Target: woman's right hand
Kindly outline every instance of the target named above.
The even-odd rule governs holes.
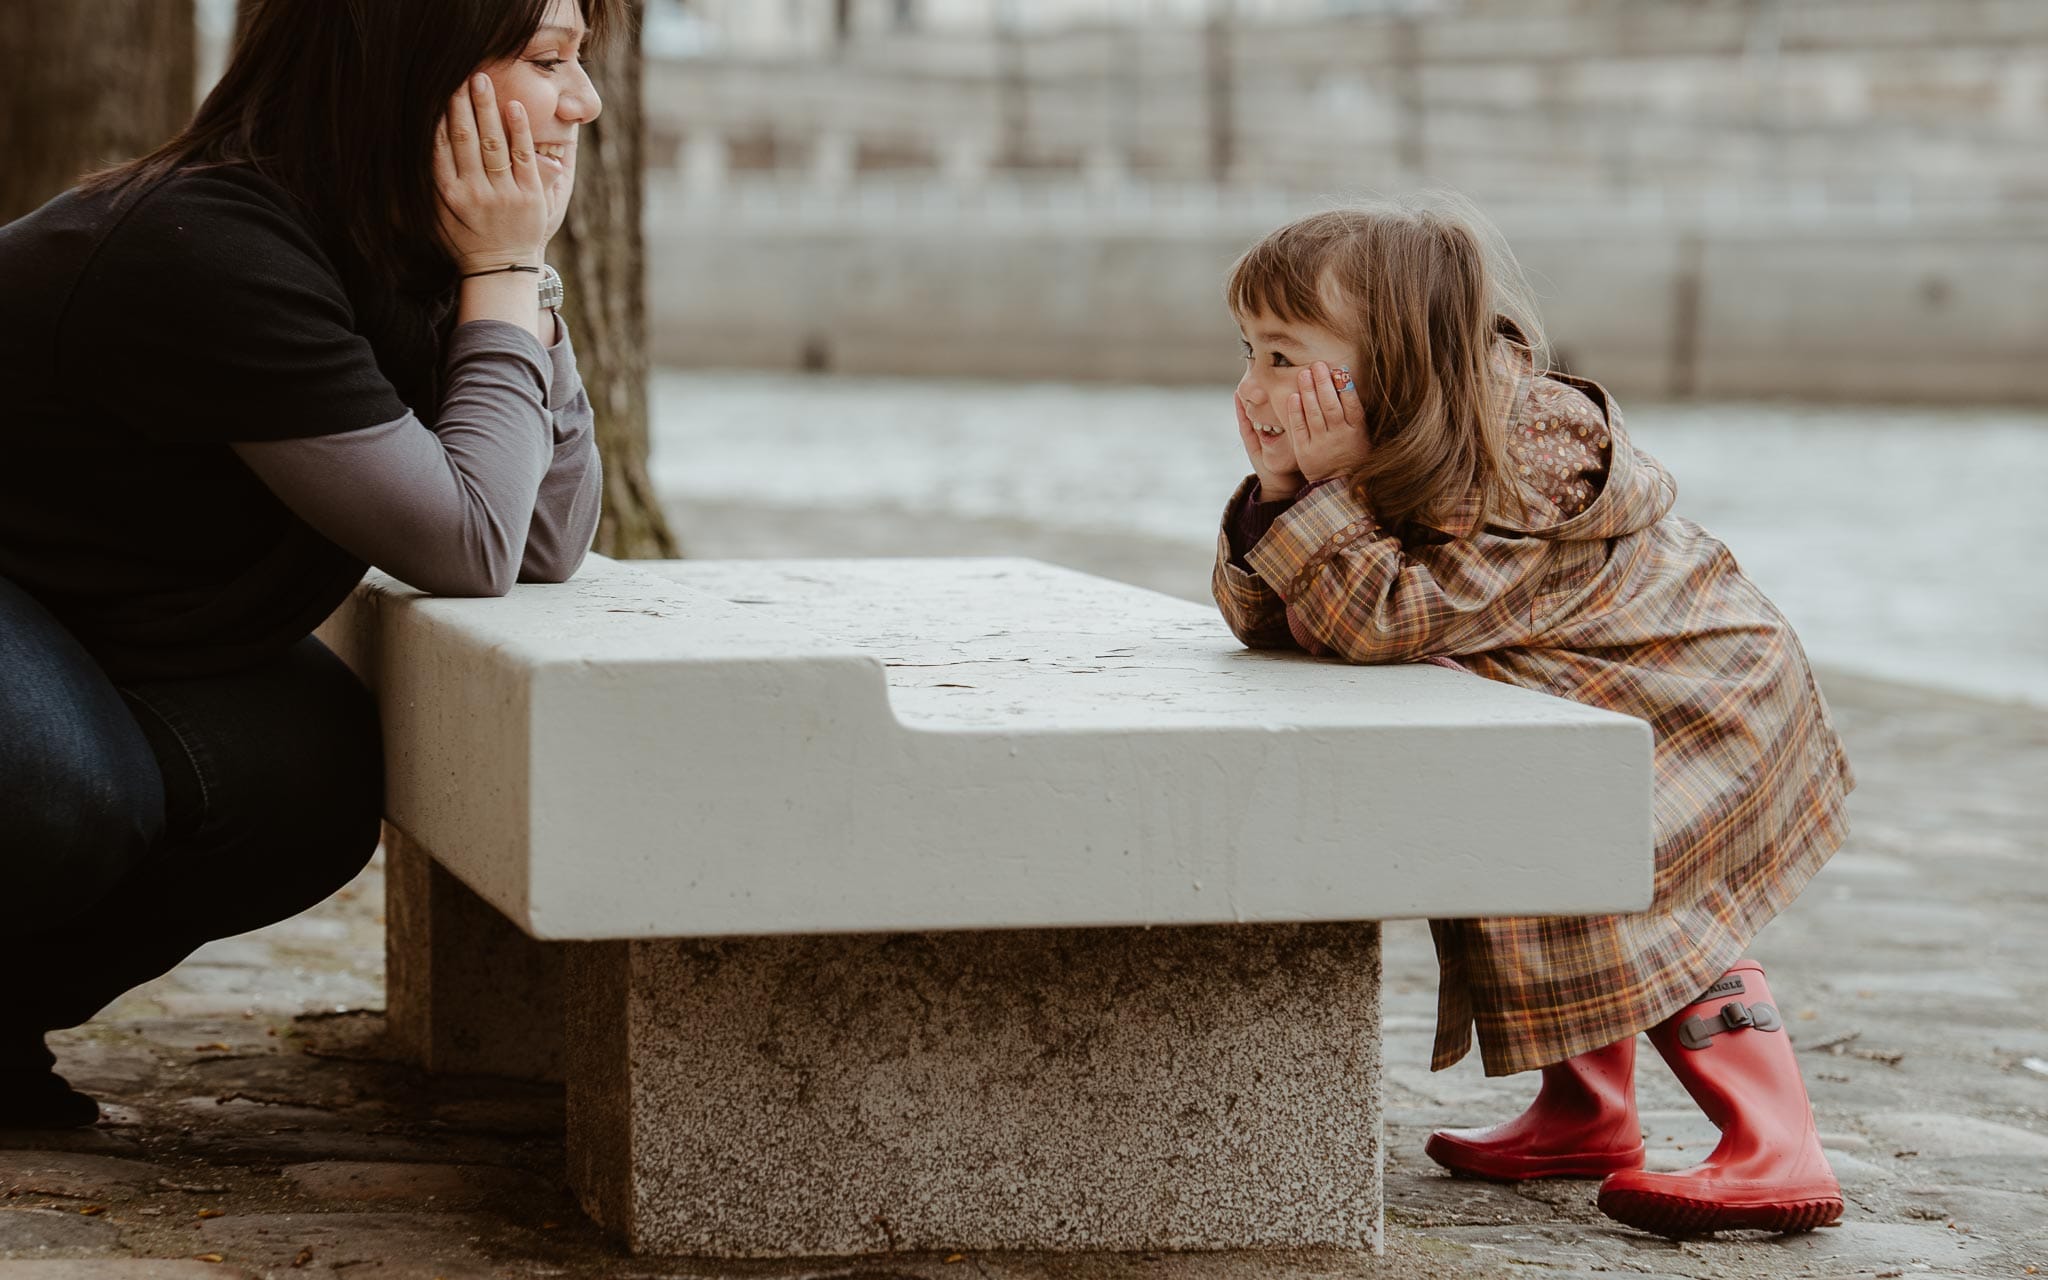
[[[549,195],[540,175],[531,130],[523,105],[515,101],[501,111],[491,79],[480,72],[455,93],[435,135],[434,167],[440,211],[439,235],[463,275],[516,264],[540,266],[550,221]]]
[[[1259,500],[1268,502],[1292,498],[1307,482],[1295,463],[1291,436],[1286,432],[1270,437],[1258,431],[1248,416],[1242,399],[1233,391],[1233,401],[1240,437],[1253,471],[1260,483]]]

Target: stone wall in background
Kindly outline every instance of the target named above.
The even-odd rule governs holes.
[[[780,216],[766,202],[742,217],[669,208],[657,216],[649,250],[654,359],[670,366],[828,369],[841,372],[1182,382],[1235,378],[1237,338],[1220,301],[1228,262],[1258,233],[1293,211],[1280,201],[1119,213],[1077,197],[1070,207],[1020,200],[1021,208],[993,214],[987,204],[950,210],[874,201]],[[2048,403],[2048,225],[2018,220],[1893,220],[1675,224],[1660,218],[1501,209],[1501,221],[1537,291],[1552,338],[1565,362],[1630,397],[1787,397],[1825,400]]]
[[[2048,4],[2034,0],[1464,0],[1410,12],[1282,22],[1083,29],[1013,38],[926,36],[870,41],[829,60],[659,62],[649,68],[650,222],[657,356],[666,362],[939,374],[1184,379],[1227,375],[1235,343],[1217,305],[1217,282],[1234,252],[1282,218],[1354,194],[1443,185],[1470,193],[1495,215],[1535,276],[1558,347],[1579,368],[1633,394],[2048,402],[2048,96]]]
[[[1729,190],[1763,201],[1782,189],[1862,199],[2048,201],[2048,6],[2033,0],[1698,0],[1680,5],[1623,0],[1470,0],[1412,14],[1210,26],[1105,27],[1010,39],[930,36],[871,41],[836,59],[665,61],[649,70],[652,163],[733,173],[810,171],[823,182],[859,174],[926,174],[964,182],[1001,170],[1324,189],[1331,184],[1444,182],[1490,194],[1549,189],[1627,197],[1652,192],[1678,202]]]

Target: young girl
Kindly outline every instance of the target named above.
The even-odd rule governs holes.
[[[1429,661],[1643,718],[1654,728],[1655,897],[1648,911],[1623,916],[1432,921],[1442,974],[1434,1070],[1459,1061],[1476,1033],[1488,1075],[1543,1069],[1535,1104],[1506,1125],[1433,1133],[1426,1151],[1454,1172],[1499,1179],[1603,1175],[1601,1210],[1628,1224],[1671,1236],[1731,1228],[1802,1230],[1834,1221],[1843,1210],[1777,1005],[1745,947],[1843,842],[1852,774],[1795,634],[1715,538],[1673,514],[1673,479],[1628,440],[1615,402],[1597,383],[1549,371],[1518,271],[1495,231],[1467,204],[1439,199],[1315,214],[1273,231],[1236,262],[1227,286],[1248,366],[1235,391],[1237,425],[1253,471],[1227,507],[1212,586],[1225,618],[1243,642],[1371,663]],[[1632,1086],[1635,1034],[1643,1031],[1723,1135],[1706,1163],[1681,1173],[1646,1173]]]

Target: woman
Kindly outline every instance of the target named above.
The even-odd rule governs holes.
[[[95,177],[0,232],[0,377],[10,389],[0,473],[0,964],[0,1129],[92,1124],[99,1108],[56,1075],[44,1033],[81,1023],[125,990],[167,971],[199,944],[283,919],[318,902],[358,873],[377,844],[382,768],[373,704],[352,675],[310,634],[372,564],[429,593],[499,596],[515,581],[561,582],[577,569],[597,522],[600,480],[588,409],[543,253],[573,193],[577,134],[601,109],[581,54],[608,24],[610,0],[265,0],[221,81],[184,132],[153,154]]]

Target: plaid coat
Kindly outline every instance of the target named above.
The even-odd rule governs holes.
[[[1455,1064],[1477,1038],[1489,1076],[1535,1068],[1629,1037],[1671,1016],[1723,973],[1840,846],[1847,829],[1843,803],[1854,779],[1800,644],[1783,616],[1741,573],[1730,551],[1695,524],[1671,515],[1676,484],[1652,458],[1629,445],[1617,406],[1595,382],[1532,371],[1526,349],[1505,343],[1511,452],[1530,511],[1476,525],[1470,499],[1397,539],[1379,526],[1366,499],[1342,481],[1311,487],[1274,519],[1270,505],[1248,519],[1256,481],[1248,478],[1226,512],[1212,587],[1232,631],[1250,647],[1296,646],[1362,663],[1436,662],[1645,719],[1654,729],[1655,899],[1642,914],[1431,921],[1442,974],[1433,1070]]]

